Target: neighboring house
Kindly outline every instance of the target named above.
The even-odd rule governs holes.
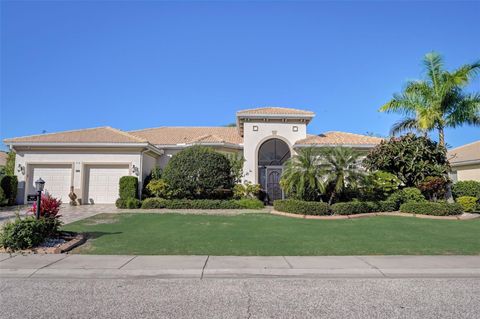
[[[261,184],[272,200],[283,197],[279,182],[284,163],[301,147],[344,146],[367,150],[378,144],[383,139],[374,137],[342,132],[328,132],[318,135],[307,134],[307,126],[315,115],[313,112],[288,108],[267,107],[239,111],[236,115],[237,127],[162,127],[125,132],[109,127],[103,127],[6,139],[4,143],[10,146],[16,153],[16,171],[19,181],[18,203],[26,203],[26,195],[34,192],[34,182],[40,177],[46,181],[45,190],[67,202],[71,185],[82,203],[114,203],[118,196],[118,184],[120,176],[129,175],[137,176],[141,187],[144,179],[155,166],[164,167],[174,154],[191,145],[206,145],[225,153],[238,153],[244,155],[244,180]]]
[[[454,182],[456,181],[473,180],[480,181],[480,140],[475,142],[468,144],[452,149],[448,153],[448,158],[450,162],[452,170],[451,177]]]

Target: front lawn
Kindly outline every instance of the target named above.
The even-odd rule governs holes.
[[[480,254],[480,220],[458,221],[434,220],[388,216],[346,220],[302,220],[264,214],[248,214],[232,216],[184,215],[176,214],[128,213],[124,214],[102,214],[64,226],[65,230],[90,233],[93,239],[83,246],[77,249],[77,253],[93,254],[186,255],[380,255],[428,255],[451,254]]]

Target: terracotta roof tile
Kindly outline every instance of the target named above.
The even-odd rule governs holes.
[[[66,131],[62,132],[28,136],[8,139],[3,140],[6,144],[14,142],[12,143],[147,143],[145,139],[139,137],[117,129],[109,127],[97,127],[99,128],[94,128],[71,131]]]
[[[322,134],[316,135],[308,135],[307,138],[297,141],[295,145],[333,145],[375,145],[380,143],[383,139],[381,138],[363,135],[344,132],[332,131],[330,132],[326,132]]]
[[[310,116],[314,116],[315,114],[314,113],[310,111],[290,108],[276,107],[261,107],[263,108],[258,108],[241,110],[237,112],[237,116],[248,115],[293,115]]]
[[[480,161],[480,140],[475,142],[464,145],[450,150],[447,157],[452,165],[459,164],[472,161]]]
[[[131,134],[147,140],[151,143],[157,145],[172,145],[181,144],[204,143],[218,143],[239,144],[243,143],[243,138],[239,135],[236,127],[161,127],[157,128],[147,129],[128,132]]]

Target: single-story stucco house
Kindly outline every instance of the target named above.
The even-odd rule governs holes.
[[[480,140],[475,142],[451,149],[448,153],[448,158],[451,165],[451,169],[452,171],[450,175],[453,181],[460,181],[471,180],[480,181]]]
[[[279,184],[283,163],[301,147],[343,146],[367,150],[381,142],[381,138],[342,132],[328,132],[317,135],[307,134],[307,126],[316,114],[310,111],[289,108],[265,107],[238,111],[236,115],[236,127],[166,127],[152,128],[133,131],[123,131],[109,127],[102,127],[5,139],[4,143],[17,153],[15,170],[19,181],[18,203],[26,203],[28,194],[34,193],[34,182],[40,177],[46,181],[45,188],[49,193],[67,202],[71,186],[83,204],[92,203],[114,203],[118,196],[118,186],[120,177],[126,175],[138,176],[141,190],[143,180],[155,166],[164,167],[174,154],[187,147],[200,144],[212,147],[221,152],[242,154],[244,158],[244,179],[253,183],[259,183],[268,193],[271,200],[283,197]]]

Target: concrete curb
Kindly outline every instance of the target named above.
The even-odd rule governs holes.
[[[0,278],[47,278],[70,279],[95,279],[183,278],[198,279],[221,278],[368,278],[480,278],[480,256],[268,256],[116,256],[94,255],[0,255]]]

